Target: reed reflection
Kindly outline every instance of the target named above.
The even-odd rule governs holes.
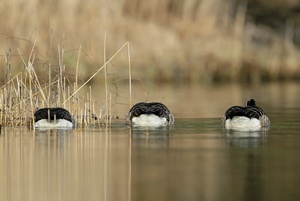
[[[110,129],[66,130],[47,130],[33,132],[26,129],[19,129],[15,130],[8,130],[0,135],[0,162],[1,166],[0,173],[0,200],[79,200],[130,200],[130,185],[129,181],[130,169],[130,165],[129,161],[130,153],[128,135],[112,135]]]

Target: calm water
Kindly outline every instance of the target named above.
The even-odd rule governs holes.
[[[297,83],[286,85],[272,85],[246,90],[242,87],[232,86],[225,88],[215,87],[191,89],[166,88],[165,101],[177,118],[174,126],[155,130],[142,130],[132,129],[125,125],[122,120],[113,124],[110,129],[98,128],[67,130],[32,131],[25,128],[3,128],[0,137],[0,200],[6,201],[25,200],[73,201],[80,200],[129,201],[156,200],[298,200],[300,195],[299,189],[300,181],[300,109],[298,105],[300,97]],[[244,103],[250,96],[256,98],[259,105],[264,108],[271,120],[271,127],[269,131],[261,132],[225,132],[220,126],[220,119],[226,108],[230,106]],[[177,101],[173,100],[177,94]],[[188,109],[183,110],[184,106]]]

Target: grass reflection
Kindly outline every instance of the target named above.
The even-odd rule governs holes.
[[[125,200],[130,197],[130,183],[128,183],[129,177],[130,166],[129,162],[130,152],[128,140],[128,136],[113,136],[110,129],[98,130],[58,130],[38,131],[35,133],[26,129],[18,129],[10,130],[6,128],[4,133],[0,138],[1,153],[0,158],[2,166],[0,176],[1,180],[0,185],[0,195],[1,200],[104,200]]]

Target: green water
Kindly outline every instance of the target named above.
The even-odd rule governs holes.
[[[214,104],[222,102],[222,98],[212,99],[210,107],[206,107],[202,104],[195,108],[201,118],[180,118],[182,104],[170,104],[177,118],[174,126],[154,130],[132,129],[123,123],[122,119],[112,125],[110,129],[96,128],[65,130],[33,131],[26,128],[3,128],[0,137],[0,200],[7,201],[48,200],[77,201],[86,200],[124,201],[171,200],[229,200],[233,201],[248,200],[298,200],[300,195],[299,189],[300,181],[300,106],[298,108],[299,94],[295,93],[288,96],[273,96],[259,97],[271,121],[271,127],[269,131],[248,133],[244,132],[226,132],[220,126],[220,119],[222,114],[230,101],[226,100],[223,104]],[[220,117],[203,117],[210,111],[218,111],[211,115]],[[281,89],[277,87],[271,94],[279,93]],[[188,113],[182,117],[195,114]],[[216,92],[212,91],[211,96]]]

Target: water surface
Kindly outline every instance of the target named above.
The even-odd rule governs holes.
[[[294,85],[285,88],[279,85],[277,87],[244,92],[239,88],[235,92],[245,94],[240,96],[235,95],[230,102],[229,95],[225,100],[223,96],[216,95],[220,88],[216,87],[210,90],[199,88],[200,92],[206,91],[206,97],[201,99],[203,93],[189,102],[188,89],[184,91],[177,89],[178,98],[186,101],[187,105],[192,105],[198,102],[194,109],[182,110],[184,102],[169,101],[170,109],[174,112],[176,119],[174,126],[157,129],[133,129],[124,124],[122,119],[114,123],[111,128],[94,128],[67,130],[32,131],[25,127],[17,128],[3,128],[0,137],[0,200],[38,200],[61,200],[65,201],[88,200],[131,200],[135,201],[146,200],[295,200],[299,199],[300,171],[300,120],[299,93],[294,89]],[[228,132],[223,130],[220,125],[220,119],[226,108],[244,101],[236,101],[245,98],[256,96],[271,120],[271,127],[269,131],[255,132]],[[168,97],[177,94],[168,88]],[[204,103],[203,99],[207,100],[208,96],[213,97],[210,102]],[[287,95],[274,98],[276,93]],[[289,95],[288,90],[295,93]],[[269,96],[261,96],[267,92]]]

